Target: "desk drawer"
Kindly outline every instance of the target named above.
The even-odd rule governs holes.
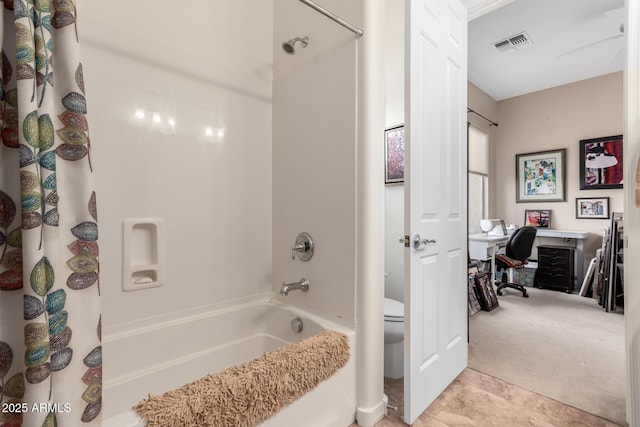
[[[570,254],[544,254],[539,252],[538,261],[545,264],[568,265],[571,261]]]
[[[535,281],[538,286],[550,285],[555,286],[561,286],[567,289],[568,280],[569,278],[567,274],[562,274],[546,272],[538,272],[535,276]]]

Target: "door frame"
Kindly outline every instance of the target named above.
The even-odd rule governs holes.
[[[640,157],[640,132],[634,119],[640,116],[640,24],[640,0],[624,0],[627,9],[626,24],[627,53],[625,71],[625,129],[625,181],[632,183],[635,176],[635,163]],[[626,345],[625,358],[627,369],[626,399],[627,405],[627,421],[629,425],[640,424],[640,340],[634,341],[634,337],[640,336],[640,314],[625,313],[625,327]],[[635,193],[632,185],[626,185],[625,190],[625,202],[627,242],[627,260],[640,258],[640,210],[634,206]],[[463,0],[468,10],[470,19],[477,17],[510,3],[513,0]],[[640,287],[627,286],[625,290],[626,305],[640,308]],[[362,350],[369,352],[383,343],[377,338],[372,341],[368,339],[359,340],[359,358],[363,357]],[[368,320],[374,321],[377,316],[376,312],[381,308],[383,296],[374,297],[364,290],[370,288],[363,285],[359,288],[365,292],[360,294],[367,303],[378,298],[381,300]],[[365,389],[376,381],[362,381],[365,372],[358,368],[360,373],[359,390]],[[640,275],[640,265],[635,266],[627,263],[628,277],[632,277],[632,271]],[[384,5],[366,3],[364,9],[371,8],[384,13]],[[378,164],[373,164],[372,169],[382,170],[382,162],[374,155]],[[377,147],[378,139],[376,135],[369,135],[373,147]],[[370,312],[367,307],[359,303],[359,311]],[[382,365],[381,361],[377,360],[373,365]],[[381,385],[383,376],[381,372],[379,381]],[[372,205],[384,206],[384,202]],[[375,30],[384,30],[379,25]],[[374,332],[368,328],[369,333]],[[366,378],[371,378],[369,373]],[[374,261],[380,261],[379,257]]]

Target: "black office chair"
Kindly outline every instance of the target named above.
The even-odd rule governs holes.
[[[503,270],[502,275],[502,283],[498,284],[497,294],[502,295],[501,290],[506,287],[518,290],[523,293],[522,297],[529,298],[527,292],[524,286],[518,283],[514,283],[514,277],[517,269],[522,269],[527,263],[527,258],[531,255],[533,243],[537,232],[536,227],[523,227],[516,230],[512,235],[507,243],[504,255],[500,254],[495,254],[496,268],[499,270]]]

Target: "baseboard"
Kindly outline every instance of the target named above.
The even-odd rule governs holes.
[[[362,408],[358,407],[356,414],[356,421],[359,426],[364,427],[372,427],[384,417],[386,413],[386,404],[383,400],[373,407],[369,408]]]

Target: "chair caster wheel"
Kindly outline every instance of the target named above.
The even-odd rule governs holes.
[[[524,293],[523,296],[523,298],[529,298],[529,295],[526,293]]]
[[[498,294],[496,295],[502,296],[502,294],[503,296],[502,291],[498,290],[496,293]]]

